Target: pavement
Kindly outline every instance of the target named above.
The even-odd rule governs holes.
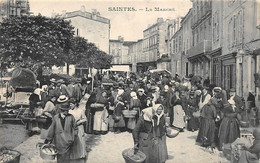
[[[181,133],[175,138],[167,138],[167,142],[168,154],[169,158],[166,163],[214,163],[228,163],[229,161],[224,157],[222,153],[217,150],[212,154],[207,150],[195,144],[195,140],[197,136],[198,132],[192,132],[186,131]],[[133,142],[132,134],[127,132],[117,134],[109,132],[108,134],[104,135],[87,135],[86,140],[87,145],[91,150],[88,154],[88,163],[124,163],[124,160],[122,156],[122,151],[128,148],[132,148],[134,143]],[[38,150],[35,145],[39,142],[43,142],[39,135],[34,135],[18,146],[13,149],[22,153],[20,160],[21,163],[52,163],[56,161],[47,161],[40,158],[39,148]]]

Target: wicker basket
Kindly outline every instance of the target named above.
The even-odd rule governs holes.
[[[172,138],[176,137],[177,135],[178,137],[179,132],[180,131],[173,128],[169,127],[166,128],[166,133],[167,137]]]
[[[123,110],[122,113],[123,114],[125,118],[135,118],[136,115],[138,111],[134,110]]]
[[[123,158],[124,158],[126,163],[143,163],[145,161],[146,157],[146,155],[142,152],[139,150],[135,155],[134,153],[134,149],[132,148],[128,148],[130,149],[126,149],[122,152]]]
[[[41,146],[40,151],[40,157],[45,160],[54,160],[57,154],[57,151],[55,149],[55,146],[50,144],[51,145],[47,144],[45,144]],[[45,153],[43,150],[46,148],[50,148],[54,149],[56,152],[52,154]]]
[[[10,160],[6,162],[3,163],[19,163],[20,161],[20,159],[21,153],[17,151],[13,150],[4,150],[0,152],[3,154],[9,154],[13,156],[14,157]]]

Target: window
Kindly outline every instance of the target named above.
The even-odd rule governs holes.
[[[181,40],[182,42],[181,36],[179,36],[179,51],[181,51]]]
[[[239,11],[238,16],[238,27],[237,25],[238,29],[238,43],[241,44],[242,44],[243,40],[243,24],[244,26],[243,19],[243,11],[241,11],[243,10]]]
[[[217,11],[216,14],[216,41],[220,40],[219,39],[219,23],[220,19],[219,21],[219,15]]]
[[[76,36],[79,36],[79,29],[77,28],[76,32]]]
[[[227,90],[235,89],[235,76],[236,72],[234,64],[230,64],[232,65],[226,65],[225,64],[223,73],[224,85],[224,89]]]
[[[234,47],[236,44],[237,35],[235,34],[237,34],[236,31],[237,27],[236,26],[237,19],[235,14],[233,20],[233,26],[232,39],[232,46]]]
[[[228,47],[231,47],[232,45],[232,32],[231,34],[232,30],[231,32],[232,22],[232,18],[231,18],[228,23]]]

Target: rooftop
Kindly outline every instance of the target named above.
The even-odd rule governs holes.
[[[68,12],[64,11],[62,12],[64,13],[56,15],[59,17],[62,17],[66,19],[69,18],[71,18],[79,16],[96,21],[108,24],[110,24],[110,19],[108,19],[99,15],[101,14],[95,10],[91,11],[93,12],[87,12],[83,7],[83,9],[71,12]]]

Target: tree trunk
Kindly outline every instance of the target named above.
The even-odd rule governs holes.
[[[67,73],[69,76],[69,65],[70,64],[66,63],[67,69]]]

